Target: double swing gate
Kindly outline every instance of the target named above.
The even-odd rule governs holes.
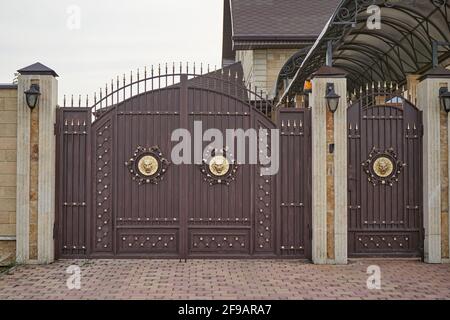
[[[164,72],[145,72],[144,78],[139,73],[128,83],[117,80],[101,92],[91,107],[74,107],[74,102],[58,109],[56,130],[57,138],[57,212],[55,228],[56,255],[60,258],[236,258],[311,258],[311,211],[310,112],[306,109],[273,109],[271,102],[243,85],[241,69],[230,68],[205,74],[178,70]],[[180,142],[172,140],[172,133],[178,129],[186,129],[192,136],[192,147],[201,137],[194,137],[196,122],[201,122],[202,130],[217,129],[224,134],[227,129],[258,130],[279,130],[279,172],[274,175],[262,175],[262,164],[239,164],[232,159],[237,149],[209,150],[209,156],[200,164],[173,164],[172,153]],[[246,159],[249,159],[250,141],[246,140]],[[203,142],[202,149],[210,143]],[[269,154],[272,148],[269,138]]]

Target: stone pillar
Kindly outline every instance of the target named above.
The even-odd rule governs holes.
[[[330,67],[323,67],[314,74],[312,81],[313,91],[311,95],[312,117],[312,168],[313,172],[312,187],[313,198],[312,202],[313,228],[312,254],[314,263],[319,264],[331,263],[336,264],[347,264],[347,212],[348,208],[347,199],[347,116],[347,85],[345,71]],[[333,83],[337,94],[341,96],[338,110],[333,114],[328,110],[325,99],[327,83]]]
[[[424,250],[425,262],[430,263],[442,263],[442,227],[441,223],[443,214],[448,214],[448,208],[443,208],[442,204],[448,201],[448,194],[442,194],[442,189],[444,185],[448,184],[448,181],[443,181],[448,174],[448,166],[446,169],[446,175],[442,175],[441,166],[442,160],[448,157],[448,154],[442,154],[443,151],[448,153],[448,145],[443,145],[441,122],[441,118],[443,113],[439,97],[439,90],[441,86],[450,86],[450,71],[443,68],[437,68],[421,77],[417,89],[417,105],[423,112],[424,137],[423,138],[423,201],[425,238],[424,243]],[[448,138],[446,138],[444,144],[448,144]],[[444,114],[447,119],[446,121],[448,125],[448,115]],[[447,209],[447,213],[443,212]]]
[[[38,63],[19,70],[18,85],[17,165],[17,218],[16,231],[17,235],[16,252],[16,262],[21,263],[38,263],[42,264],[54,262],[54,252],[53,229],[55,213],[55,143],[54,126],[56,118],[57,97],[58,87],[55,72],[42,64]],[[39,84],[41,94],[38,104],[33,111],[27,105],[24,92],[29,89],[31,84]]]

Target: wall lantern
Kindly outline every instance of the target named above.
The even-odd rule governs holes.
[[[325,98],[327,103],[327,106],[329,110],[331,113],[335,113],[339,105],[339,102],[341,97],[337,94],[335,92],[335,88],[334,83],[328,83],[326,87],[326,94]]]
[[[304,84],[304,90],[303,90],[305,94],[308,94],[312,93],[312,84],[311,80],[306,80]]]
[[[41,96],[40,89],[40,88],[38,84],[31,84],[30,89],[26,91],[25,90],[26,100],[27,104],[30,109],[34,109],[38,102],[40,94]]]
[[[439,97],[440,95],[441,104],[445,111],[445,112],[449,113],[450,111],[450,93],[447,87],[441,87],[439,93],[440,93]]]

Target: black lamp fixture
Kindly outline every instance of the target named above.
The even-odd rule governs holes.
[[[38,102],[39,98],[41,94],[40,92],[40,88],[38,84],[31,84],[30,89],[26,91],[25,92],[26,100],[27,104],[30,109],[34,109],[36,106]]]
[[[445,111],[448,113],[450,112],[450,93],[447,87],[441,87],[439,93],[441,94],[439,95],[441,102],[441,104]]]
[[[341,97],[337,94],[336,95],[334,83],[327,83],[326,90],[326,94],[325,98],[327,103],[328,108],[331,113],[335,113],[339,105],[339,102]]]

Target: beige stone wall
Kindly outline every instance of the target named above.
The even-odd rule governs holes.
[[[236,52],[236,61],[242,62],[241,63],[243,67],[244,78],[246,82],[247,85],[252,82],[254,81],[253,78],[253,73],[254,69],[253,64],[253,50],[241,50]]]
[[[16,216],[16,159],[17,125],[17,89],[0,89],[0,265],[8,264],[14,261],[15,255]]]
[[[251,50],[237,51],[236,60],[242,62],[246,82],[254,87],[255,86],[260,90],[272,97],[274,93],[276,82],[279,72],[288,59],[300,49],[259,49],[257,50]]]
[[[281,69],[290,57],[300,49],[278,49],[276,50],[267,50],[267,75],[268,91],[271,96],[275,94],[275,87],[278,76]]]

